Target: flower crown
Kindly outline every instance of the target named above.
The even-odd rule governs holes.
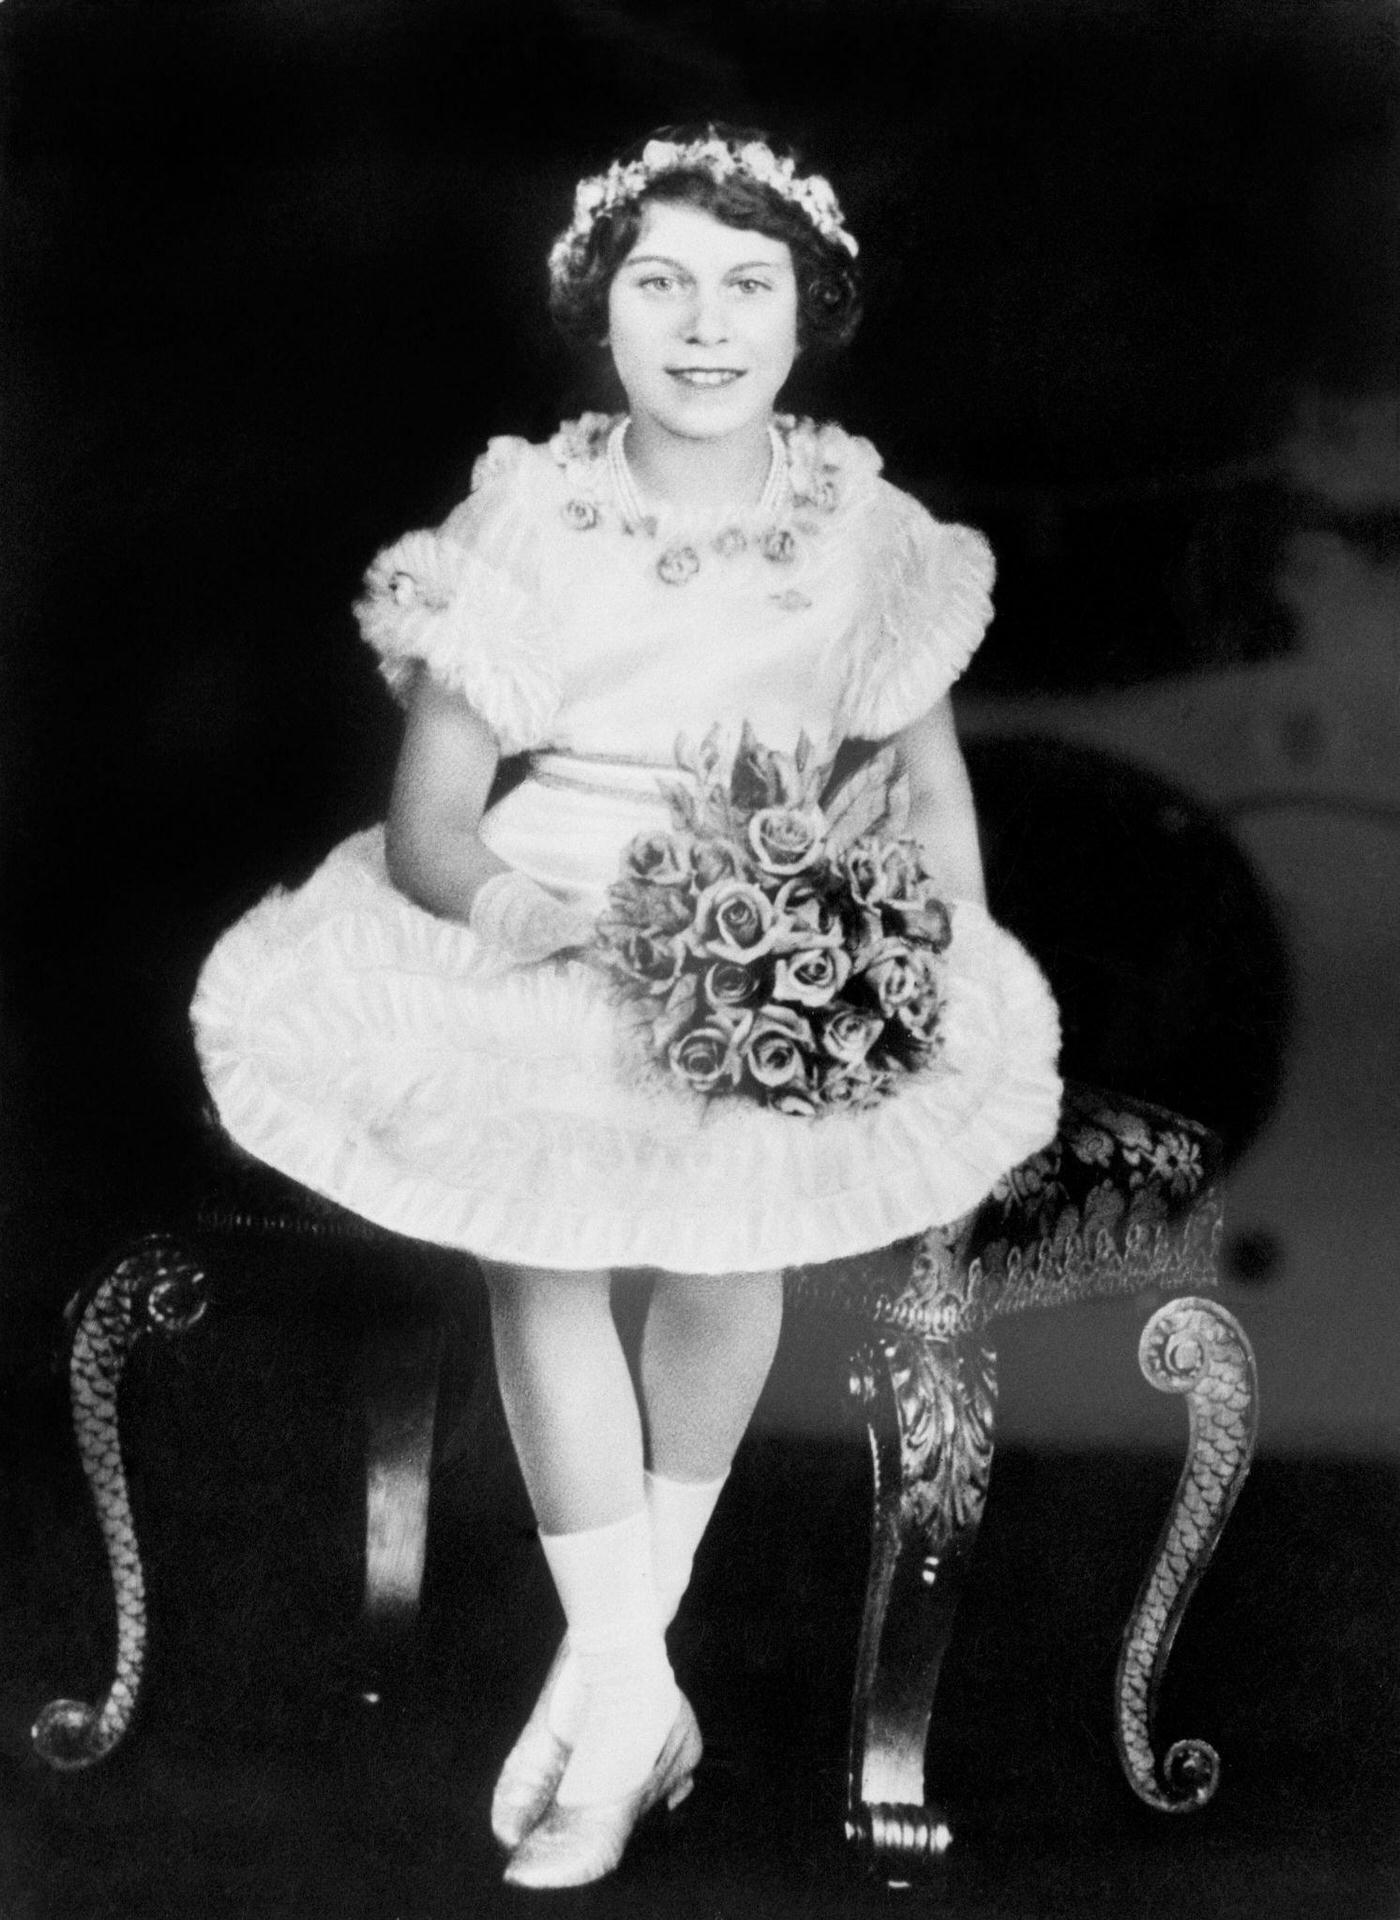
[[[745,175],[799,208],[822,237],[843,247],[853,258],[859,251],[856,239],[845,227],[843,212],[829,181],[817,174],[799,175],[792,157],[777,155],[759,139],[736,143],[715,134],[690,144],[655,138],[647,142],[638,161],[614,161],[605,173],[584,178],[576,187],[572,222],[552,247],[549,258],[551,277],[557,281],[566,277],[576,253],[581,250],[597,221],[626,203],[640,198],[657,178],[674,171],[701,170],[718,183],[736,175]]]

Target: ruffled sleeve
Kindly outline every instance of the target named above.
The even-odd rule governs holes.
[[[964,526],[936,521],[915,499],[882,481],[874,504],[877,522],[868,546],[870,602],[859,624],[843,710],[846,734],[876,741],[890,736],[928,713],[963,671],[982,638],[991,617],[995,565],[989,545],[981,533]]]
[[[552,664],[548,630],[533,586],[526,468],[533,450],[522,440],[493,440],[476,464],[470,495],[437,530],[412,531],[379,554],[369,568],[355,612],[363,638],[378,652],[381,672],[398,699],[406,698],[418,663],[469,702],[495,733],[505,755],[542,744],[560,703],[560,689]]]

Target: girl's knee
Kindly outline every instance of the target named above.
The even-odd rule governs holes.
[[[688,1315],[710,1317],[724,1321],[735,1321],[782,1310],[782,1274],[776,1271],[766,1272],[711,1275],[662,1274],[657,1279],[657,1296],[664,1298],[667,1309]]]
[[[493,1315],[506,1312],[540,1314],[552,1317],[568,1317],[583,1312],[595,1312],[608,1309],[610,1289],[608,1272],[544,1269],[502,1262],[481,1260],[480,1265]]]

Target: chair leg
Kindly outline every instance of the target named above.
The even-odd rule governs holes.
[[[365,1571],[363,1606],[365,1625],[376,1640],[414,1618],[420,1597],[426,1550],[428,1504],[440,1370],[445,1342],[442,1305],[426,1295],[416,1295],[409,1310],[397,1316],[389,1326],[376,1325],[367,1336],[360,1356],[365,1423],[366,1498]]]
[[[925,1804],[925,1751],[936,1686],[965,1570],[981,1519],[992,1459],[995,1391],[995,1355],[960,1337],[937,1339],[904,1332],[884,1336],[858,1353],[850,1386],[865,1408],[874,1466],[872,1553],[856,1669],[848,1768],[846,1837],[894,1883],[906,1881],[911,1872],[938,1859],[952,1838],[940,1811]]]
[[[1218,1783],[1219,1757],[1205,1741],[1178,1740],[1159,1762],[1153,1750],[1153,1724],[1157,1697],[1173,1641],[1191,1595],[1212,1554],[1250,1467],[1257,1423],[1255,1363],[1248,1339],[1234,1316],[1213,1300],[1188,1296],[1171,1300],[1152,1316],[1140,1337],[1139,1362],[1146,1379],[1158,1390],[1186,1395],[1190,1423],[1187,1459],[1149,1571],[1125,1631],[1116,1680],[1117,1743],[1120,1760],[1131,1787],[1146,1804],[1165,1812],[1191,1811],[1210,1800]]]
[[[144,1578],[120,1448],[118,1393],[128,1357],[138,1341],[151,1330],[168,1336],[182,1334],[202,1317],[207,1304],[205,1275],[193,1257],[176,1242],[152,1235],[116,1262],[85,1299],[80,1295],[69,1311],[77,1319],[68,1363],[73,1420],[81,1461],[104,1540],[114,1592],[117,1631],[114,1678],[98,1705],[64,1697],[45,1704],[31,1730],[35,1751],[55,1770],[80,1770],[104,1758],[123,1738],[135,1713],[144,1664],[147,1634]]]

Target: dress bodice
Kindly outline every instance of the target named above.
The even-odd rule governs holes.
[[[980,534],[936,522],[917,501],[884,481],[875,449],[838,428],[778,418],[782,485],[740,511],[643,514],[620,496],[607,445],[619,422],[589,414],[540,447],[515,439],[494,440],[477,466],[472,493],[435,534],[411,534],[377,559],[358,610],[366,637],[379,649],[390,684],[402,689],[416,658],[463,692],[497,731],[504,752],[530,748],[670,764],[678,734],[700,737],[716,724],[735,737],[746,720],[766,744],[789,751],[802,731],[828,756],[846,736],[884,737],[928,711],[964,665],[990,617],[991,556]]]

